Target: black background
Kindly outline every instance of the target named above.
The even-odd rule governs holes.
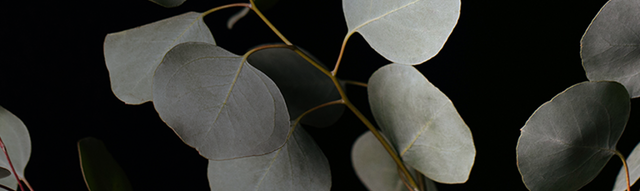
[[[180,7],[167,9],[145,0],[113,0],[109,1],[20,1],[3,5],[3,46],[0,64],[0,104],[20,118],[28,127],[32,143],[32,154],[25,175],[36,190],[86,190],[79,165],[76,141],[89,135],[102,140],[126,172],[135,190],[209,190],[206,172],[207,161],[186,145],[160,120],[151,103],[136,106],[126,105],[117,99],[111,90],[108,72],[104,62],[102,46],[106,34],[121,31],[190,11],[203,12],[211,8],[236,1],[222,0],[189,0]],[[417,67],[427,78],[450,98],[471,130],[477,151],[476,160],[467,184],[457,185],[438,184],[440,190],[526,190],[516,167],[516,145],[520,129],[537,107],[571,85],[587,80],[580,59],[580,38],[606,0],[588,1],[575,0],[555,1],[463,1],[460,18],[456,27],[442,50],[436,57]],[[276,6],[264,12],[274,25],[293,43],[306,49],[331,68],[335,64],[343,38],[347,31],[340,1],[309,1],[281,0]],[[350,160],[351,145],[366,128],[351,112],[347,111],[334,126],[322,129],[307,128],[330,161],[333,190],[365,190],[353,172]],[[205,19],[218,45],[240,55],[256,45],[280,41],[253,12],[243,19],[231,30],[225,29],[227,18],[241,9],[234,8],[209,14]],[[389,63],[372,49],[360,35],[356,34],[349,40],[338,76],[343,79],[365,82],[376,69]],[[640,140],[640,99],[633,99],[629,123],[618,145],[620,151],[626,156]],[[599,176],[581,190],[610,190],[621,165],[620,159],[612,158]],[[365,87],[348,86],[350,100],[371,119]]]

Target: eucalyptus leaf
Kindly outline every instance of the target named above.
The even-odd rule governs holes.
[[[179,6],[185,2],[187,0],[148,0],[150,1],[167,8],[171,8]]]
[[[588,77],[590,81],[605,80],[616,81],[623,84],[628,90],[631,97],[635,98],[640,97],[640,5],[637,0],[610,0],[599,12],[590,25],[581,40],[581,53],[583,65]]]
[[[248,61],[253,66],[263,72],[273,80],[281,91],[286,101],[287,106],[291,119],[295,119],[308,110],[324,103],[341,99],[340,95],[331,79],[291,49],[285,48],[270,48],[258,51],[252,54],[248,57]],[[336,122],[341,116],[344,110],[344,105],[330,105],[312,112],[302,118],[301,123],[318,127],[326,127]]]
[[[637,182],[640,178],[640,144],[638,144],[627,158],[626,161],[629,169],[629,173],[630,183],[632,185]],[[616,179],[616,181],[614,185],[613,191],[621,191],[626,190],[626,173],[624,167],[622,167]]]
[[[396,63],[416,65],[422,63],[436,55],[443,46],[456,24],[459,17],[460,7],[460,0],[343,0],[343,9],[349,32],[348,31],[347,37],[358,31],[370,45],[375,50],[384,57],[389,60]]]
[[[24,171],[30,157],[31,151],[31,143],[29,133],[23,122],[13,114],[1,106],[0,107],[0,136],[6,148],[17,175],[22,179],[24,176]],[[18,186],[18,182],[12,172],[5,154],[0,152],[0,168],[4,177],[5,178],[0,178],[0,184],[16,190]]]
[[[328,161],[320,149],[304,129],[298,125],[292,135],[283,147],[273,152],[260,156],[248,157],[230,160],[218,161],[209,160],[208,173],[209,184],[212,190],[245,190],[266,191],[271,190],[275,191],[290,190],[321,191],[326,191],[330,190],[331,184],[331,175]]]
[[[402,182],[398,174],[398,169],[397,165],[379,141],[375,137],[371,131],[367,131],[357,139],[353,146],[351,156],[354,169],[359,178],[370,191],[407,191],[406,187]],[[424,179],[428,191],[437,191],[435,183],[427,178]],[[410,170],[415,179],[415,170]],[[407,167],[409,169],[413,168]]]
[[[630,99],[627,90],[620,84],[616,82],[602,81],[598,82],[585,82],[576,84],[570,87],[539,107],[528,120],[522,129],[517,148],[517,160],[519,169],[525,184],[530,190],[560,190],[564,191],[577,190],[591,181],[602,169],[614,153],[617,142],[624,129],[629,116],[630,108]]]
[[[162,60],[166,52],[179,43],[193,41],[211,43],[215,43],[212,35],[208,28],[200,17],[201,13],[191,12],[183,14],[142,26],[115,33],[111,33],[106,36],[104,44],[104,52],[105,60],[110,76],[112,89],[114,93],[119,99],[128,104],[140,104],[153,100],[152,89],[152,81],[154,72]]]
[[[286,138],[290,131],[289,117],[284,99],[275,83],[262,73],[246,62],[242,62],[243,58],[212,44],[196,42],[189,42],[177,45],[167,53],[163,61],[155,72],[153,88],[154,105],[161,118],[189,145],[195,148],[206,158],[212,160],[222,160],[266,154],[280,148],[285,142]]]
[[[377,70],[369,79],[368,90],[370,106],[376,121],[400,154],[406,164],[416,169],[432,180],[443,183],[462,183],[467,180],[474,162],[476,152],[470,130],[459,115],[452,103],[441,91],[432,84],[417,70],[412,66],[400,64],[389,64]]]
[[[122,168],[117,163],[110,153],[108,151],[103,142],[93,137],[89,137],[79,140],[77,144],[82,172],[85,182],[90,191],[131,191],[132,188],[128,179]]]

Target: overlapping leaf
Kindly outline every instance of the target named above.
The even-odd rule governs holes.
[[[140,104],[153,100],[152,91],[152,81],[154,72],[162,60],[166,52],[179,43],[193,41],[198,42],[215,43],[212,35],[200,16],[200,13],[191,12],[176,16],[139,27],[119,32],[113,33],[107,35],[104,43],[104,51],[105,61],[110,75],[112,90],[119,99],[128,104]]]
[[[80,159],[81,168],[85,182],[90,191],[131,191],[132,188],[126,175],[122,169],[117,163],[108,151],[103,142],[93,137],[87,137],[78,141],[78,148]]]
[[[242,63],[242,58],[212,44],[193,42],[188,42],[176,46],[169,51],[155,73],[153,87],[154,105],[161,118],[188,144],[197,149],[202,155],[211,160],[221,160],[265,154],[280,148],[285,142],[286,138],[290,131],[289,117],[284,99],[274,82],[261,72],[250,65],[246,62]]]
[[[629,169],[629,173],[630,183],[632,185],[637,182],[640,177],[640,145],[639,143],[627,158],[626,161]],[[616,181],[614,185],[613,191],[624,191],[626,188],[626,173],[624,167],[622,167],[617,177]]]
[[[31,145],[29,133],[25,125],[20,119],[4,108],[0,105],[0,136],[7,150],[9,156],[19,178],[24,178],[24,170],[29,160],[31,152]],[[11,172],[11,168],[5,155],[6,154],[0,152],[0,170],[5,178],[0,178],[0,184],[15,189],[18,187],[18,183],[15,177]]]
[[[560,190],[564,191],[577,190],[592,180],[601,170],[614,153],[617,142],[625,127],[630,111],[630,99],[627,91],[621,84],[614,82],[600,81],[602,82],[585,82],[577,84],[558,94],[550,101],[539,107],[529,119],[521,130],[521,135],[518,141],[517,152],[517,158],[518,166],[524,182],[530,190]]]
[[[390,64],[379,69],[371,77],[368,84],[369,100],[373,114],[377,122],[398,151],[406,164],[416,169],[434,181],[445,183],[461,183],[467,180],[475,159],[475,149],[471,133],[469,129],[457,112],[451,101],[437,88],[430,83],[421,73],[412,66],[400,64]]]
[[[324,103],[340,99],[341,97],[331,79],[299,55],[292,50],[285,48],[271,48],[258,51],[249,56],[248,60],[251,65],[263,72],[273,80],[281,91],[286,101],[287,106],[291,119],[295,119],[307,110]],[[344,110],[344,105],[332,105],[317,110],[305,116],[301,122],[305,124],[320,127],[326,127],[336,122],[340,117]]]
[[[264,191],[271,190],[275,191],[288,190],[323,191],[330,191],[331,183],[331,175],[328,161],[322,152],[315,143],[302,127],[298,125],[292,135],[283,147],[271,153],[264,155],[221,161],[209,161],[208,173],[209,183],[212,190],[247,190]]]
[[[187,0],[148,0],[164,7],[170,8],[179,6],[185,2]]]
[[[375,50],[384,57],[392,62],[413,65],[422,63],[436,55],[441,49],[457,22],[459,16],[460,6],[460,0],[343,0],[343,8],[348,28],[349,29],[348,36],[356,32],[360,33],[371,46]]]
[[[593,81],[600,80],[608,80],[617,81],[623,84],[628,90],[630,95],[635,98],[640,97],[640,5],[637,0],[610,0],[600,11],[594,19],[585,33],[581,41],[581,52],[583,65],[589,79]]]
[[[371,191],[402,191],[407,190],[405,186],[400,179],[398,169],[396,164],[381,144],[370,131],[367,131],[357,139],[352,148],[352,162],[356,173],[365,186]],[[426,184],[426,191],[437,191],[435,184],[430,179],[426,178],[424,180]],[[416,171],[411,170],[412,173]]]

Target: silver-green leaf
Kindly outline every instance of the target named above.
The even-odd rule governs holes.
[[[581,53],[583,65],[588,78],[592,81],[603,80],[617,81],[625,86],[632,98],[640,97],[640,3],[636,0],[610,0],[599,12],[590,25],[581,40]]]
[[[214,39],[208,28],[200,17],[201,13],[191,12],[180,15],[135,28],[119,32],[108,34],[105,39],[104,46],[104,54],[111,81],[112,90],[119,99],[128,104],[141,104],[148,101],[152,101],[152,81],[154,72],[162,60],[166,52],[179,43],[192,41],[210,43],[215,44]]]
[[[169,51],[155,73],[153,87],[154,105],[161,118],[189,145],[195,148],[205,157],[211,160],[221,160],[266,154],[280,148],[285,142],[286,138],[290,131],[289,116],[284,99],[275,83],[261,72],[250,65],[239,56],[212,44],[195,42],[190,42],[177,45]]]
[[[629,173],[630,185],[632,185],[637,182],[640,178],[640,144],[638,144],[631,153],[626,159],[627,164],[629,169]],[[626,188],[626,173],[624,167],[622,167],[616,179],[616,181],[614,185],[613,191],[624,191]]]
[[[368,86],[369,102],[376,121],[399,153],[406,164],[416,169],[432,180],[443,183],[462,183],[467,181],[474,162],[476,152],[470,130],[459,115],[452,103],[441,91],[432,84],[413,66],[400,64],[389,64],[377,70],[369,80]]]
[[[443,46],[456,24],[459,17],[460,9],[460,0],[343,0],[343,9],[349,32],[348,31],[347,37],[358,31],[371,46],[375,50],[384,57],[389,60],[396,63],[416,65],[425,62],[437,54]]]
[[[150,1],[157,4],[167,8],[171,8],[179,6],[183,4],[186,0],[148,0]]]
[[[209,183],[212,190],[244,190],[267,191],[301,190],[310,191],[326,191],[330,190],[331,184],[331,175],[328,161],[320,149],[313,140],[302,127],[298,125],[292,135],[283,147],[271,153],[265,155],[241,158],[237,159],[220,161],[209,161],[208,172]]]
[[[25,168],[29,160],[31,152],[31,143],[29,133],[25,125],[20,119],[4,108],[0,105],[0,137],[1,137],[18,177],[23,178]],[[0,178],[0,184],[17,190],[18,182],[12,172],[5,154],[0,151],[0,170],[5,178]]]
[[[620,84],[616,82],[602,81],[598,82],[585,82],[576,84],[570,87],[539,107],[529,119],[521,130],[521,135],[518,141],[517,150],[517,164],[525,184],[530,190],[561,191],[577,190],[591,181],[602,169],[614,153],[617,142],[624,129],[629,116],[630,108],[630,99],[627,90]]]

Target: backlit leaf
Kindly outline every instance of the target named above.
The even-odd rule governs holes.
[[[591,81],[606,80],[617,81],[625,86],[631,96],[635,98],[640,97],[640,3],[636,0],[610,0],[600,11],[592,22],[582,38],[581,43],[581,52],[584,69],[586,70],[587,76]]]
[[[150,0],[150,1],[167,8],[170,8],[179,6],[185,2],[187,0]]]
[[[212,44],[195,42],[188,42],[176,46],[169,51],[155,73],[153,87],[154,105],[161,118],[189,145],[195,148],[205,157],[211,160],[221,160],[265,154],[274,151],[283,145],[290,130],[289,117],[284,99],[274,82],[261,72],[246,62],[242,63],[242,57],[238,56]]]
[[[211,43],[215,43],[213,37],[208,28],[200,17],[200,13],[192,12],[187,13],[128,30],[107,34],[104,44],[104,51],[105,61],[110,75],[112,90],[119,99],[128,104],[140,104],[153,100],[152,91],[152,81],[154,72],[162,60],[166,52],[179,43],[193,41]]]
[[[432,180],[444,183],[461,183],[467,180],[475,159],[475,149],[471,133],[469,129],[457,112],[451,101],[437,88],[432,84],[417,70],[412,66],[400,64],[389,64],[377,70],[369,80],[368,92],[371,109],[376,121],[389,140],[395,147],[406,164],[416,169]]]
[[[87,137],[78,141],[78,150],[80,157],[80,162],[83,176],[86,184],[90,191],[131,191],[132,188],[126,175],[122,169],[108,151],[103,142],[93,137]]]
[[[277,191],[294,190],[317,191],[326,191],[330,190],[331,184],[331,175],[328,161],[320,149],[313,140],[302,127],[298,125],[292,135],[283,147],[273,152],[260,156],[248,157],[230,160],[218,161],[209,161],[208,173],[209,183],[212,190],[245,190],[266,191],[270,190]]]
[[[4,108],[0,105],[0,136],[7,150],[9,156],[18,176],[23,179],[24,175],[24,170],[29,160],[31,152],[31,143],[29,133],[25,125],[20,119]],[[11,172],[11,168],[4,153],[3,154],[0,149],[0,168],[4,177],[5,178],[0,178],[0,184],[1,184],[10,188],[17,189],[18,183],[15,177]]]
[[[602,81],[600,82],[587,82],[579,83],[570,87],[539,107],[529,119],[521,130],[521,135],[518,141],[517,150],[517,160],[519,169],[525,184],[530,190],[558,190],[566,191],[577,190],[591,181],[601,170],[614,153],[617,142],[625,127],[630,111],[630,99],[627,91],[620,83]]]
[[[638,144],[628,157],[627,156],[626,160],[629,170],[629,175],[631,187],[635,183],[640,179],[640,144]],[[626,189],[626,174],[624,168],[625,167],[622,167],[617,177],[616,181],[614,185],[613,191],[622,191]]]
[[[343,8],[349,32],[348,31],[347,37],[358,31],[371,46],[375,50],[384,57],[392,62],[413,65],[422,63],[436,55],[441,49],[457,22],[460,10],[460,0],[343,0]]]

